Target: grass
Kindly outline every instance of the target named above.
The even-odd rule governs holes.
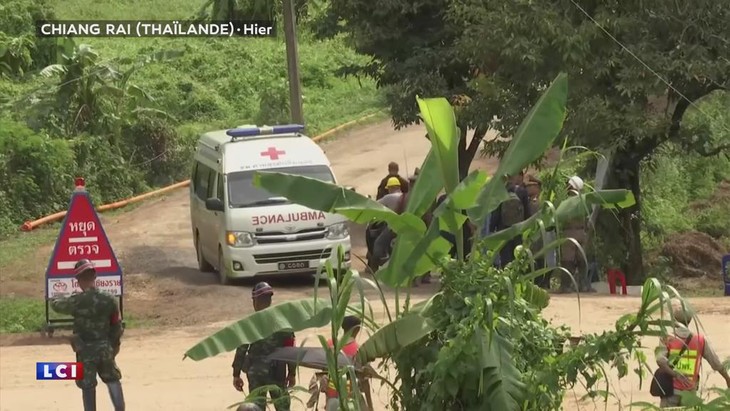
[[[0,333],[18,333],[39,332],[45,327],[45,308],[43,300],[21,297],[4,297],[0,299]],[[141,328],[149,325],[148,321],[139,320],[124,312],[124,318],[125,328]],[[52,319],[68,319],[71,317],[63,316],[57,314],[51,310],[49,317]]]

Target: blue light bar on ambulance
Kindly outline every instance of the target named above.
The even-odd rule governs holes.
[[[248,137],[264,135],[296,133],[300,132],[304,129],[304,125],[294,124],[289,125],[265,126],[259,127],[239,128],[231,129],[226,132],[227,135],[233,138],[242,137]]]

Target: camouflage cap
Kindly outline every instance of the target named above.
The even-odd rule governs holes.
[[[95,268],[92,262],[88,259],[81,259],[76,263],[74,267],[75,277],[79,278],[80,276],[88,274],[96,274]]]
[[[256,298],[267,295],[269,296],[273,296],[274,292],[272,287],[266,282],[261,282],[257,284],[253,287],[252,294],[252,298]]]

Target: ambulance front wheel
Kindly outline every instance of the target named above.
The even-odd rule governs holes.
[[[215,271],[211,264],[206,261],[202,251],[202,245],[200,244],[199,233],[196,232],[195,237],[196,256],[198,261],[199,271],[207,273]]]
[[[218,273],[219,281],[221,285],[231,285],[231,280],[228,275],[228,271],[225,264],[223,253],[221,248],[219,246],[218,255]]]

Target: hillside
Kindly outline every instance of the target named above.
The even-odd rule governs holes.
[[[7,31],[0,41],[10,46],[0,61],[7,63],[0,78],[0,103],[5,109],[0,117],[0,163],[6,164],[0,188],[0,235],[13,232],[21,222],[64,209],[73,175],[85,175],[98,203],[117,200],[187,177],[192,144],[200,131],[249,123],[268,124],[289,122],[287,68],[283,38],[270,39],[142,38],[79,38],[71,43],[58,39],[63,51],[56,54],[61,66],[42,72],[43,68],[55,62],[52,58],[55,39],[35,39],[32,33],[32,19],[41,16],[62,19],[184,19],[196,13],[203,3],[196,0],[173,2],[147,1],[66,1],[14,0],[0,11],[0,27]],[[335,76],[338,67],[366,60],[348,48],[342,38],[315,40],[310,32],[315,16],[300,22],[299,47],[305,119],[310,136],[381,109],[385,105],[373,82]]]

